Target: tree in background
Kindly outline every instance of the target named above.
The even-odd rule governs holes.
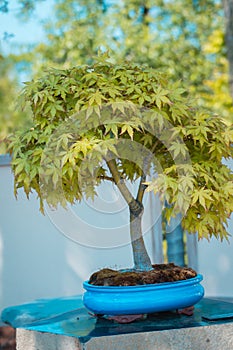
[[[211,50],[206,50],[206,46],[210,48],[209,41],[224,35],[223,11],[221,3],[217,1],[197,1],[193,2],[187,1],[161,1],[154,5],[152,1],[147,1],[142,4],[139,0],[120,3],[116,2],[102,1],[75,2],[71,1],[59,1],[56,6],[56,25],[48,26],[48,45],[39,45],[36,51],[36,61],[42,62],[46,65],[69,67],[78,64],[89,63],[99,47],[105,50],[110,48],[116,61],[123,57],[131,59],[140,63],[148,63],[151,67],[165,71],[175,79],[179,79],[188,84],[189,91],[197,95],[197,103],[204,104],[208,101],[208,106],[228,119],[231,114],[232,103],[229,107],[229,93],[226,78],[228,70],[225,51],[225,43],[223,39],[220,50],[216,51],[216,47]],[[217,106],[215,101],[220,101]],[[55,56],[53,50],[57,51]],[[74,18],[73,22],[69,18]]]
[[[111,49],[114,60],[126,59],[149,64],[149,66],[163,70],[175,79],[181,79],[193,87],[192,91],[204,92],[203,80],[210,76],[215,62],[213,57],[209,58],[203,50],[208,38],[215,30],[223,27],[220,5],[214,1],[193,2],[187,1],[157,1],[156,5],[150,0],[145,1],[135,0],[119,2],[115,1],[94,0],[82,1],[67,0],[65,1],[57,1],[55,8],[55,15],[56,21],[46,26],[48,43],[39,45],[35,52],[37,60],[40,64],[66,68],[80,64],[91,63],[92,57],[97,53],[98,49],[106,50]],[[215,21],[211,20],[214,16]]]
[[[45,42],[36,45],[34,49],[23,55],[17,55],[16,60],[26,62],[25,68],[30,64],[34,75],[40,74],[40,71],[47,67],[64,68],[85,64],[90,64],[99,49],[103,51],[110,50],[112,58],[117,62],[121,59],[129,59],[142,64],[146,63],[153,68],[166,72],[174,80],[180,79],[196,99],[197,104],[204,105],[232,121],[232,103],[228,86],[228,64],[226,58],[226,45],[230,45],[231,32],[229,10],[231,1],[223,1],[225,10],[227,38],[224,42],[224,20],[223,5],[220,0],[199,0],[191,1],[187,0],[167,1],[160,0],[156,2],[149,0],[144,1],[138,0],[121,1],[111,0],[56,0],[54,10],[54,18],[44,24],[46,36]],[[36,15],[35,6],[41,1],[19,0],[21,14],[24,19],[28,16]],[[8,0],[2,3],[2,9],[7,11]],[[228,53],[228,57],[233,51],[229,49]]]

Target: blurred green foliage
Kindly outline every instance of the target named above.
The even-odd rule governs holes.
[[[52,67],[62,69],[85,64],[91,64],[95,55],[100,50],[104,51],[109,50],[116,64],[120,59],[126,59],[141,64],[146,63],[151,67],[167,73],[174,81],[182,80],[183,84],[196,99],[196,105],[203,105],[220,114],[232,124],[233,118],[233,108],[228,86],[228,67],[224,37],[224,15],[221,1],[217,0],[175,0],[159,0],[155,2],[151,0],[129,0],[125,1],[109,0],[56,0],[54,10],[54,16],[44,24],[46,40],[26,52],[12,56],[12,66],[4,67],[7,57],[1,64],[1,104],[1,113],[0,117],[1,129],[1,139],[21,123],[28,121],[24,114],[14,111],[12,106],[17,97],[18,88],[16,81],[12,82],[10,71],[16,63],[23,62],[27,74],[37,76],[46,68]],[[36,3],[42,1],[19,0],[22,21],[28,16],[36,16]],[[29,74],[28,66],[33,70]]]
[[[17,128],[23,128],[31,123],[31,114],[29,110],[23,111],[21,107],[17,106],[16,102],[18,94],[19,89],[19,85],[16,78],[14,74],[14,64],[9,60],[11,59],[6,60],[3,56],[0,56],[0,154],[6,152],[6,146],[5,139],[8,134],[13,131]]]

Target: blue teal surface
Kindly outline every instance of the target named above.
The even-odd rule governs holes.
[[[130,286],[100,286],[92,285],[87,282],[84,282],[83,286],[85,290],[83,302],[86,307],[95,314],[112,315],[118,315],[141,314],[156,312],[166,311],[185,308],[194,305],[201,300],[204,295],[204,289],[200,283],[203,279],[202,275],[197,275],[196,277],[186,280],[181,280],[176,282]]]
[[[2,320],[6,323],[16,328],[23,328],[36,331],[70,336],[78,338],[82,342],[86,342],[92,338],[96,337],[143,332],[159,331],[163,330],[196,327],[233,322],[233,303],[231,303],[203,298],[195,307],[195,311],[193,316],[179,315],[174,311],[149,314],[146,319],[127,324],[119,324],[111,320],[103,318],[96,318],[90,315],[82,302],[82,296],[73,296],[75,297],[47,300],[40,300],[32,303],[10,307],[4,310],[2,314]]]

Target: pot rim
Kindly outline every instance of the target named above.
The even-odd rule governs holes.
[[[170,289],[175,288],[179,286],[186,286],[195,284],[200,282],[203,280],[203,276],[200,274],[196,274],[198,275],[194,277],[189,279],[176,281],[172,282],[165,282],[152,284],[148,284],[131,286],[100,286],[89,284],[88,281],[84,281],[83,284],[84,289],[92,291],[96,291],[103,292],[101,291],[116,292],[121,292],[138,291],[147,289],[148,290],[157,289],[155,290],[166,289]]]

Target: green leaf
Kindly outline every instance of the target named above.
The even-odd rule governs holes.
[[[172,154],[172,156],[174,159],[177,158],[180,154],[184,157],[188,154],[188,150],[185,144],[181,142],[177,141],[173,141],[175,142],[172,142],[170,148],[169,146],[169,150]]]
[[[194,190],[193,192],[191,205],[194,205],[198,201],[204,209],[208,208],[211,201],[212,203],[213,199],[211,196],[212,192],[212,191],[207,189],[201,188],[197,190]]]
[[[125,133],[126,132],[127,132],[131,139],[132,141],[133,139],[134,131],[132,127],[129,125],[126,124],[122,126],[121,129],[121,133],[120,133],[121,135]]]
[[[105,125],[105,135],[109,134],[107,133],[111,133],[116,137],[114,138],[118,139],[118,128],[117,124],[113,124],[109,123]]]

